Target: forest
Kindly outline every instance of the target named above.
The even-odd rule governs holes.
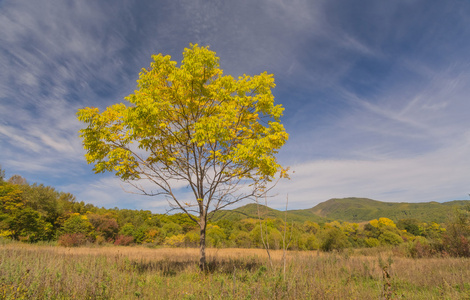
[[[6,180],[3,169],[0,184],[0,237],[28,243],[53,242],[60,246],[71,247],[86,245],[114,245],[118,246],[143,245],[150,247],[197,247],[199,240],[197,224],[184,214],[156,214],[146,210],[135,210],[114,208],[108,209],[77,201],[73,195],[42,184],[30,184],[21,175],[14,175]],[[263,248],[272,249],[338,251],[349,248],[370,248],[380,246],[400,246],[410,257],[437,256],[447,256],[470,257],[470,208],[468,204],[453,208],[453,212],[444,223],[425,221],[413,218],[393,220],[386,216],[358,223],[336,220],[329,220],[317,222],[310,220],[300,221],[292,220],[287,213],[279,212],[273,218],[271,209],[263,205],[250,204],[245,207],[255,208],[256,214],[248,215],[244,218],[234,218],[215,216],[207,228],[207,246],[215,248]]]

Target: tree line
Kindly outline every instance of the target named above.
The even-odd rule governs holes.
[[[32,243],[43,241],[54,241],[63,246],[97,245],[110,244],[125,246],[139,244],[155,247],[199,247],[199,227],[185,214],[155,214],[148,210],[112,209],[100,208],[82,201],[78,202],[72,194],[58,191],[52,187],[34,183],[30,184],[21,176],[15,175],[7,180],[4,177],[5,171],[0,171],[0,237]],[[403,247],[409,255],[417,257],[433,255],[470,256],[470,208],[457,210],[446,224],[427,223],[414,219],[403,219],[396,222],[384,217],[360,224],[336,221],[321,223],[306,221],[302,223],[292,223],[282,219],[263,218],[263,206],[260,206],[260,218],[250,218],[234,221],[223,219],[208,224],[206,240],[209,247],[227,247],[280,249],[287,244],[285,238],[289,239],[288,250],[318,250],[329,251],[353,248],[373,247],[390,245]]]

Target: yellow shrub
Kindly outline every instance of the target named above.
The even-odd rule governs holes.
[[[180,234],[169,237],[166,237],[164,243],[165,246],[174,247],[178,247],[184,245],[185,237],[185,235],[183,234]]]
[[[9,230],[0,230],[0,237],[11,237],[14,233],[13,231]]]

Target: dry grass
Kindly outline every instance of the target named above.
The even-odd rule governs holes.
[[[470,299],[470,260],[453,258],[413,259],[393,256],[391,251],[346,252],[341,254],[329,254],[313,252],[289,252],[287,270],[284,278],[281,258],[283,251],[272,251],[274,267],[269,267],[266,252],[260,249],[208,249],[209,272],[201,273],[197,268],[198,249],[152,249],[140,247],[64,248],[13,243],[0,246],[0,299],[378,299],[382,298],[421,299]],[[383,267],[388,267],[389,279],[384,276]]]

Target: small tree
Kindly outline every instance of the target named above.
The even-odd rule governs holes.
[[[244,75],[236,79],[231,76],[224,76],[215,53],[208,48],[192,45],[184,50],[182,64],[178,67],[170,56],[154,55],[149,69],[143,69],[139,76],[137,90],[126,98],[130,105],[120,103],[107,108],[104,112],[100,113],[98,108],[86,108],[78,110],[78,118],[88,126],[80,131],[88,163],[94,163],[94,171],[98,173],[108,171],[129,182],[144,194],[152,196],[165,195],[172,208],[184,211],[200,227],[200,268],[204,270],[206,229],[209,212],[219,210],[227,206],[260,193],[279,171],[282,177],[286,173],[276,161],[275,155],[289,138],[280,121],[283,110],[282,105],[275,105],[271,89],[275,86],[273,76],[265,72],[255,76]],[[177,191],[183,181],[192,193],[192,200],[180,198]],[[142,180],[150,181],[157,190],[151,190],[142,185]]]

